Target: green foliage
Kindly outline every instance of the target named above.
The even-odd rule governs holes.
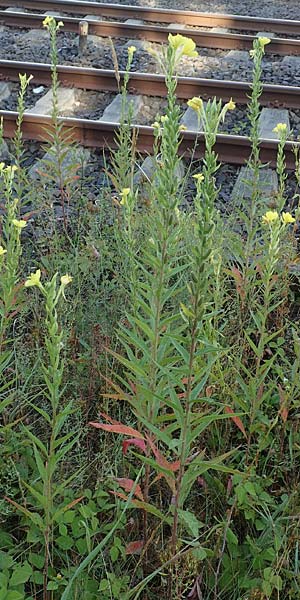
[[[182,36],[169,36],[169,43],[161,52],[153,51],[165,76],[168,98],[167,110],[155,122],[154,164],[157,168],[144,203],[143,191],[135,185],[135,139],[127,93],[134,48],[129,48],[127,68],[122,83],[114,53],[116,75],[122,95],[122,118],[107,173],[111,183],[99,190],[94,204],[90,200],[90,181],[84,177],[84,157],[78,170],[77,150],[59,120],[56,33],[62,25],[49,16],[44,20],[51,39],[53,90],[52,128],[47,132],[47,158],[42,161],[38,180],[29,182],[21,133],[25,94],[29,79],[22,76],[18,122],[11,165],[0,165],[2,217],[0,247],[0,403],[1,439],[0,600],[137,599],[141,596],[171,600],[199,595],[212,600],[293,600],[299,596],[299,495],[298,491],[300,370],[299,283],[295,217],[287,211],[285,148],[288,131],[278,123],[278,193],[269,204],[261,188],[258,125],[265,38],[254,41],[252,94],[247,108],[253,149],[248,165],[252,198],[231,203],[232,213],[227,217],[218,211],[218,158],[214,150],[216,137],[234,102],[190,100],[205,134],[205,154],[200,164],[190,163],[186,177],[180,179],[181,112],[176,97],[176,74],[181,56],[195,56],[195,43]],[[53,208],[54,196],[62,205],[62,222],[58,225]],[[194,201],[186,212],[181,205],[187,192]],[[75,219],[68,212],[69,203],[76,201]],[[19,216],[30,201],[34,211]],[[299,184],[299,162],[296,148],[296,178]]]

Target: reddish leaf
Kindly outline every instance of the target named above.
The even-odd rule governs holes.
[[[99,414],[111,423],[109,424],[94,422],[89,422],[89,425],[102,430],[114,433],[117,433],[137,438],[143,440],[144,436],[138,431],[131,427],[124,425],[119,422],[114,420],[108,415],[104,413]]]
[[[179,460],[172,463],[169,463],[165,457],[163,456],[154,443],[147,435],[147,440],[156,459],[158,464],[164,468],[172,472],[176,472],[180,467],[180,462]]]
[[[144,499],[140,485],[135,483],[136,482],[131,479],[125,478],[115,478],[115,479],[121,488],[122,487],[126,492],[131,492],[133,488],[134,490],[134,495],[141,500],[144,501]]]
[[[228,477],[227,486],[227,497],[229,497],[231,493],[233,485],[233,481],[232,476],[230,476]]]
[[[126,547],[125,550],[125,554],[128,555],[137,554],[141,554],[142,549],[144,545],[144,541],[142,540],[137,540],[139,541],[134,541],[129,543]]]
[[[84,496],[82,496],[72,501],[64,507],[63,511],[66,512],[64,511],[68,510],[77,504],[86,497]]]
[[[246,439],[247,437],[246,432],[243,424],[240,418],[236,416],[232,416],[231,418],[237,427],[238,427],[245,437]],[[229,406],[225,406],[225,412],[228,414],[234,414],[234,412]]]
[[[147,435],[147,440],[156,459],[158,465],[167,470],[173,473],[177,471],[180,467],[180,460],[176,461],[173,463],[169,463],[165,457],[161,453],[156,446],[152,440]],[[175,480],[173,476],[166,474],[168,473],[160,472],[154,480],[153,483],[163,478],[165,479],[167,483],[173,494],[175,494],[176,489],[175,488]]]
[[[144,441],[144,440],[139,439],[135,438],[131,438],[128,440],[124,440],[122,443],[122,449],[124,456],[127,452],[128,448],[132,445],[133,445],[139,448],[145,453],[146,451],[146,445]]]
[[[278,385],[280,402],[280,406],[279,413],[284,423],[286,423],[288,417],[289,411],[287,404],[287,400],[286,395],[281,385]]]
[[[235,281],[237,291],[242,300],[246,299],[245,298],[244,280],[243,275],[242,275],[237,267],[233,267],[231,273]]]

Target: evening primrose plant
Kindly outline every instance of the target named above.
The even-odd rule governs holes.
[[[139,424],[141,431],[130,429],[134,439],[129,443],[143,451],[140,457],[144,465],[144,475],[137,498],[131,503],[142,510],[143,552],[145,568],[150,544],[153,517],[171,529],[170,545],[166,551],[169,557],[175,557],[184,537],[197,538],[200,524],[195,516],[184,506],[199,474],[210,469],[228,471],[223,464],[228,455],[214,457],[210,460],[201,449],[193,455],[193,448],[198,435],[219,419],[228,418],[208,408],[197,410],[196,406],[204,391],[218,348],[207,341],[204,323],[210,313],[213,294],[213,271],[211,262],[215,216],[214,205],[217,193],[215,175],[219,165],[213,149],[216,139],[217,124],[230,108],[215,102],[209,104],[206,120],[207,132],[203,173],[198,173],[195,178],[197,189],[194,220],[193,249],[183,243],[184,221],[179,212],[179,182],[176,175],[179,162],[179,148],[181,139],[180,110],[176,101],[176,68],[181,57],[186,53],[194,52],[194,44],[186,43],[181,35],[174,40],[172,35],[163,55],[168,101],[167,111],[155,129],[158,168],[151,188],[151,204],[145,218],[147,235],[138,255],[130,255],[135,264],[135,290],[129,288],[131,302],[126,317],[127,324],[121,325],[120,338],[126,356],[114,354],[124,367],[126,374],[120,380],[122,386],[116,384],[118,395],[128,401]],[[166,482],[169,499],[164,513],[153,504],[152,489],[155,482],[162,479]],[[125,225],[128,233],[128,217],[132,208],[133,192],[128,187],[121,191],[121,205],[125,213]],[[167,598],[177,598],[181,593],[180,583],[175,581],[172,567],[168,571]],[[123,423],[110,424],[90,423],[95,427],[126,434],[128,429]],[[125,491],[131,490],[132,480],[126,480]],[[197,108],[203,104],[200,100],[194,104]],[[126,498],[123,493],[116,492],[122,498]]]
[[[55,532],[58,528],[59,517],[69,508],[68,501],[63,502],[64,492],[76,474],[69,474],[65,480],[61,480],[63,462],[78,440],[78,434],[72,431],[65,434],[64,427],[68,418],[73,412],[72,401],[61,402],[63,390],[64,362],[62,356],[64,333],[59,324],[58,315],[58,306],[61,300],[66,301],[65,290],[73,279],[68,274],[61,276],[59,286],[57,282],[57,273],[50,280],[43,283],[40,269],[36,269],[25,281],[25,288],[37,288],[44,300],[45,312],[45,341],[46,357],[41,367],[44,379],[45,389],[45,396],[49,405],[46,411],[38,402],[30,402],[31,406],[43,421],[47,431],[48,437],[44,440],[33,431],[31,427],[23,424],[23,432],[32,446],[36,472],[35,482],[30,483],[23,480],[22,485],[26,491],[26,507],[7,497],[7,499],[23,518],[24,523],[29,529],[29,542],[42,546],[44,559],[43,564],[43,600],[49,600],[49,590],[56,589],[51,582],[51,578],[57,557],[57,550],[55,546]],[[70,504],[74,506],[82,498],[77,498]]]
[[[286,123],[278,123],[276,127],[272,131],[277,134],[279,138],[277,157],[277,162],[276,169],[278,177],[278,185],[277,204],[278,210],[283,210],[286,201],[285,192],[285,185],[287,177],[285,156],[284,151],[286,142],[288,138],[289,133],[288,128]]]
[[[111,153],[111,169],[109,175],[117,192],[132,186],[136,153],[135,146],[135,134],[132,130],[133,106],[132,102],[128,102],[128,95],[127,91],[132,63],[136,49],[133,45],[128,47],[127,52],[127,62],[121,88],[120,87],[120,77],[116,53],[113,46],[113,53],[115,68],[115,72],[118,84],[121,94],[121,106],[119,127],[115,137],[116,150]]]
[[[268,39],[261,38],[254,41],[252,94],[248,108],[253,149],[248,165],[252,198],[231,201],[219,211],[219,163],[216,148],[217,134],[234,103],[192,97],[187,104],[198,116],[204,152],[200,161],[180,157],[183,132],[181,109],[176,97],[178,71],[182,57],[193,59],[198,54],[193,39],[171,34],[161,52],[153,51],[165,76],[168,97],[166,112],[155,119],[153,157],[155,170],[145,202],[135,175],[135,138],[127,92],[136,47],[129,45],[126,70],[122,82],[114,53],[116,76],[122,96],[122,117],[116,153],[112,152],[111,187],[101,187],[101,206],[82,195],[79,213],[84,222],[73,237],[72,219],[59,231],[53,212],[53,230],[44,220],[46,198],[52,208],[56,187],[75,191],[55,166],[50,179],[42,172],[41,182],[32,181],[30,190],[43,210],[41,222],[20,211],[28,196],[21,191],[23,150],[18,151],[15,166],[0,165],[2,207],[0,247],[1,346],[0,373],[1,494],[0,539],[0,597],[26,599],[137,600],[144,596],[169,600],[199,597],[217,600],[298,598],[299,586],[297,565],[299,524],[297,466],[299,462],[300,353],[299,286],[297,243],[298,211],[287,207],[285,148],[288,133],[283,123],[277,125],[279,193],[266,200],[260,181],[259,128],[262,60]],[[69,149],[59,130],[56,34],[63,24],[48,16],[44,23],[53,44],[54,132],[49,133],[54,159],[61,161]],[[22,149],[21,127],[16,134]],[[188,161],[187,176],[180,177]],[[27,79],[20,81],[25,91]]]
[[[14,180],[17,169],[17,165],[6,166],[2,162],[0,165],[0,178],[1,190],[5,204],[5,210],[4,217],[2,221],[1,258],[0,299],[1,299],[0,310],[1,319],[0,326],[0,351],[7,342],[6,336],[10,337],[9,325],[18,312],[20,307],[18,300],[19,293],[20,291],[18,287],[20,276],[20,260],[22,252],[21,241],[22,230],[28,225],[26,220],[17,218],[20,208],[20,203],[19,199],[14,197]]]

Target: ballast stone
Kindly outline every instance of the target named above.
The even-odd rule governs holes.
[[[0,82],[0,101],[3,100],[7,99],[10,96],[12,88],[12,84],[8,82]]]
[[[203,126],[202,119],[199,119],[197,112],[190,107],[188,107],[181,119],[180,123],[186,127],[188,131],[198,132],[203,131]]]
[[[4,10],[4,12],[10,12],[19,13],[23,13],[27,12],[26,9],[22,8],[23,7],[19,7],[15,6],[17,7],[9,7]]]
[[[0,162],[5,161],[9,159],[10,154],[8,146],[5,140],[3,138],[0,145]]]
[[[59,87],[57,94],[58,108],[59,112],[63,112],[62,111],[71,113],[78,104],[78,96],[79,98],[78,90],[63,87]],[[34,106],[26,111],[27,114],[34,114],[51,115],[53,108],[53,94],[51,89],[43,97],[38,100]]]
[[[300,71],[300,56],[285,56],[282,60],[282,65],[288,66],[293,68],[295,69],[299,69]]]
[[[22,35],[22,40],[27,42],[31,44],[32,45],[38,45],[42,44],[49,39],[49,33],[47,30],[43,29],[33,29],[23,34]]]
[[[98,22],[103,20],[101,16],[97,15],[87,15],[85,16],[84,16],[82,20],[84,21],[88,20],[86,21],[96,21]]]
[[[250,57],[248,52],[247,51],[239,50],[230,50],[227,55],[226,54],[225,60],[229,60],[232,62],[240,63],[241,62],[245,62],[243,63],[249,62],[250,64]]]
[[[267,38],[271,40],[272,39],[276,37],[276,34],[272,32],[267,32],[261,31],[256,34],[257,39],[258,38]]]
[[[220,34],[225,33],[223,34],[228,33],[229,33],[229,29],[227,28],[217,27],[213,27],[211,30],[212,33],[222,33]]]
[[[138,171],[135,174],[133,180],[134,185],[142,185],[147,183],[151,183],[155,178],[156,173],[158,168],[159,168],[155,160],[152,156],[147,156],[144,160]],[[185,168],[181,159],[178,163],[175,174],[175,176],[180,182],[184,178],[185,172]]]
[[[49,10],[44,13],[44,15],[54,17],[56,21],[57,20],[63,18],[65,15],[62,13],[58,11],[53,11]]]
[[[248,167],[242,167],[240,171],[232,192],[231,199],[235,202],[241,203],[243,199],[249,200],[252,196],[253,192],[254,175],[252,169]],[[272,169],[261,169],[259,172],[259,188],[263,197],[269,199],[275,196],[278,190],[278,179],[276,171]]]
[[[278,134],[273,131],[278,123],[282,123],[286,124],[288,132],[290,130],[289,113],[287,109],[277,109],[263,108],[259,120],[259,134],[261,138],[278,140],[279,138]]]
[[[140,19],[127,19],[125,22],[126,25],[135,25],[133,26],[143,25],[144,23],[144,21]]]
[[[172,29],[175,28],[179,30],[183,30],[187,27],[186,26],[185,24],[177,23],[172,23],[167,26],[168,29]]]
[[[100,121],[108,122],[112,122],[119,123],[121,118],[122,104],[122,95],[118,94],[113,100],[105,109],[101,118],[100,117]],[[128,94],[127,97],[126,104],[127,108],[129,104],[133,104],[133,120],[137,117],[144,105],[142,96],[138,95],[136,96]]]
[[[84,172],[90,158],[90,150],[76,145],[74,148],[70,147],[69,151],[63,159],[62,166],[63,176],[70,176],[71,167],[74,167],[74,175],[82,168]],[[47,171],[47,167],[51,166],[51,162],[55,168],[56,156],[54,152],[49,151],[29,169],[28,176],[32,179],[37,180],[42,178],[41,173]]]

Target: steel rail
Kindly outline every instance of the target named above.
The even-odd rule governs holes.
[[[177,84],[177,98],[182,99],[188,99],[194,96],[200,96],[204,99],[215,97],[228,101],[232,97],[234,101],[243,104],[248,103],[251,90],[251,84],[237,81],[205,79],[190,77],[178,77]],[[57,67],[59,80],[62,86],[99,91],[118,92],[119,88],[114,71],[70,66],[61,65]],[[51,85],[51,68],[50,64],[0,60],[0,79],[4,80],[19,81],[19,74],[24,73],[33,75],[35,83]],[[263,106],[291,108],[300,108],[300,87],[263,84],[263,91],[260,101]],[[131,72],[127,90],[132,94],[141,94],[151,96],[165,97],[166,93],[165,79],[163,75]],[[121,84],[125,73],[121,71],[120,76]]]
[[[182,33],[182,29],[175,28],[176,26],[168,28],[150,25],[135,25],[124,23],[97,21],[91,19],[87,19],[89,26],[89,33],[98,36],[117,38],[141,39],[151,42],[163,43],[167,41],[169,33],[173,34]],[[231,50],[229,49],[250,50],[256,37],[251,35],[245,35],[229,33],[214,33],[192,29],[185,29],[184,32],[186,36],[193,38],[197,46],[207,48]],[[43,15],[27,13],[19,13],[0,11],[0,23],[3,25],[24,28],[42,28]],[[298,40],[278,38],[272,38],[271,43],[265,46],[265,53],[281,55],[300,55],[300,43]],[[73,32],[77,33],[79,28],[80,18],[63,17],[64,27],[61,31]]]
[[[91,1],[89,2],[81,2],[76,0],[0,0],[0,6],[5,7],[17,6],[32,10],[54,10],[54,11],[84,15],[91,14],[102,17],[119,19],[136,18],[152,22],[182,24],[193,26],[222,27],[226,28],[250,31],[270,31],[274,33],[295,35],[300,34],[300,21],[296,21],[284,19],[266,19],[262,18],[227,14],[220,14],[204,13],[193,11],[187,11],[173,10],[158,8],[100,3]]]
[[[59,119],[63,124],[63,131],[68,132],[73,141],[88,147],[111,149],[116,147],[115,137],[119,126],[117,123],[109,123],[96,120],[66,118]],[[220,162],[242,165],[249,158],[251,151],[251,142],[249,138],[240,136],[233,136],[218,134],[215,149]],[[25,113],[22,125],[23,139],[42,141],[47,140],[47,129],[51,132],[51,117]],[[190,131],[183,131],[179,153],[183,156],[192,156],[197,159],[203,157],[205,149],[205,141],[203,133],[197,134]],[[136,144],[137,150],[142,153],[152,154],[154,138],[153,128],[145,126],[135,126],[138,132]],[[275,140],[261,139],[260,144],[260,155],[263,162],[275,167],[276,161],[278,144]],[[16,132],[18,112],[0,111],[0,118],[3,118],[4,138],[13,138]],[[293,142],[287,142],[285,148],[286,165],[288,169],[295,169],[295,160],[294,147],[300,145]]]

